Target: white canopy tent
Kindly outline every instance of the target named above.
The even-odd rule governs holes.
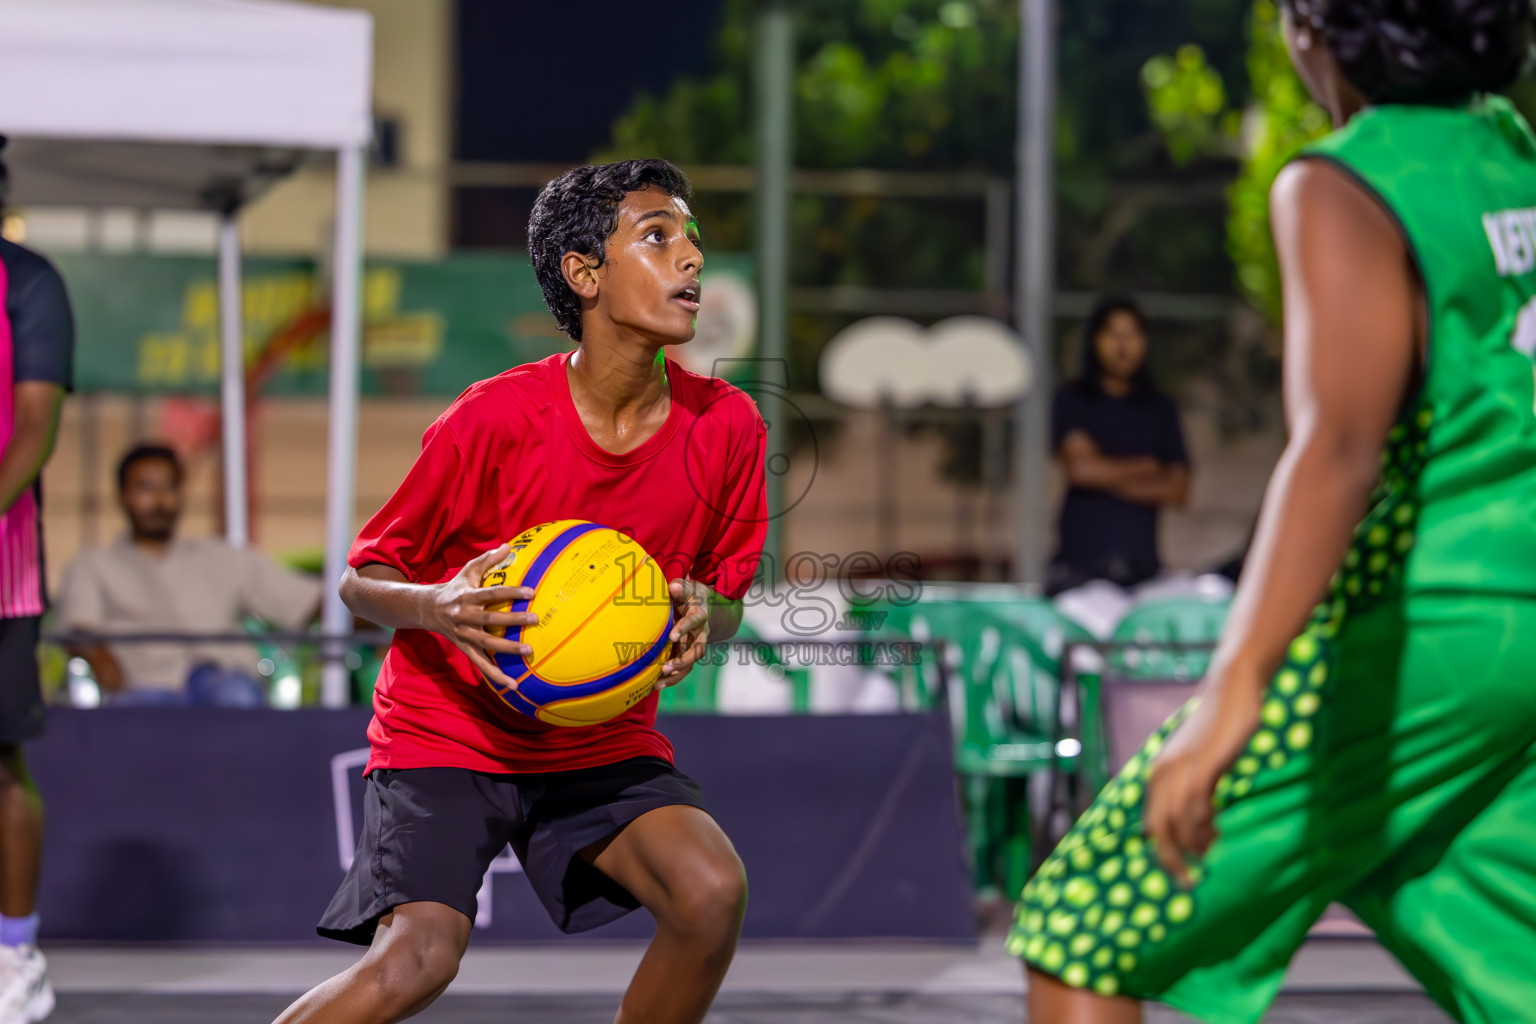
[[[13,140],[5,153],[15,203],[203,209],[219,214],[224,496],[228,540],[241,547],[248,541],[242,308],[238,215],[242,206],[296,165],[306,149],[338,154],[333,277],[325,571],[328,582],[339,579],[353,530],[360,328],[361,220],[366,148],[371,136],[372,19],[364,12],[266,0],[0,0],[0,132]],[[351,617],[332,586],[326,590],[322,628],[332,637],[351,632]],[[347,671],[332,651],[324,675],[324,700],[333,707],[347,700]]]

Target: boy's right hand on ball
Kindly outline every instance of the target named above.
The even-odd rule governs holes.
[[[503,586],[485,587],[480,585],[486,574],[510,553],[509,546],[503,545],[477,557],[450,579],[433,587],[429,612],[430,628],[455,644],[487,678],[513,689],[516,683],[499,670],[491,653],[531,655],[531,646],[500,635],[510,628],[536,624],[537,616],[532,613],[491,609],[518,600],[532,599],[532,588]]]

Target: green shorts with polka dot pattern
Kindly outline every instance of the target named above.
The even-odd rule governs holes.
[[[1038,970],[1099,994],[1156,1000],[1217,1024],[1259,1021],[1311,925],[1332,902],[1349,906],[1454,1018],[1472,1022],[1525,1020],[1536,1000],[1536,686],[1536,601],[1441,596],[1390,599],[1345,617],[1325,607],[1293,645],[1263,704],[1261,728],[1216,791],[1218,838],[1184,889],[1162,871],[1141,826],[1142,797],[1151,759],[1188,709],[1176,713],[1099,795],[1024,890],[1008,949]]]

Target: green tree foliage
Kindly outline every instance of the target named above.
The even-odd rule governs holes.
[[[1198,156],[1235,149],[1234,143],[1239,135],[1239,114],[1228,108],[1226,91],[1221,76],[1208,64],[1203,48],[1187,43],[1175,55],[1154,57],[1144,65],[1141,76],[1146,90],[1149,111],[1153,123],[1162,134],[1174,162],[1182,168]]]
[[[797,9],[794,160],[799,168],[868,168],[1008,173],[1012,160],[1017,25],[1011,0],[820,0]],[[801,196],[794,201],[792,268],[797,284],[879,287],[979,288],[983,286],[983,233],[979,203]],[[678,79],[664,96],[642,96],[614,126],[611,146],[597,156],[607,159],[656,154],[684,164],[749,164],[752,158],[753,4],[748,0],[727,0],[710,77]],[[699,196],[699,210],[709,243],[732,251],[751,247],[751,207],[744,196]]]
[[[1056,115],[1058,284],[1066,290],[1133,289],[1203,292],[1232,276],[1222,242],[1222,183],[1209,174],[1204,182],[1173,164],[1141,98],[1139,77],[1148,58],[1191,41],[1204,50],[1217,76],[1241,74],[1245,8],[1227,0],[1058,0],[1058,100]],[[1017,128],[1018,0],[794,0],[796,15],[794,162],[799,168],[862,168],[1013,177]],[[979,290],[985,286],[985,208],[978,199],[797,195],[792,205],[791,272],[794,285]],[[662,94],[639,97],[616,124],[600,159],[658,155],[686,165],[750,164],[753,153],[753,0],[726,0],[708,74],[678,79]],[[700,193],[694,203],[709,247],[745,251],[752,241],[750,196]],[[813,387],[823,343],[855,315],[801,313],[790,317],[791,374],[794,387]],[[1162,326],[1154,357],[1169,382],[1221,343],[1222,326]],[[956,466],[956,474],[973,480],[976,468]],[[993,225],[1010,237],[1011,222]],[[1061,336],[1077,325],[1062,321]]]
[[[1313,102],[1293,69],[1284,45],[1275,0],[1255,0],[1249,16],[1249,38],[1246,62],[1248,93],[1244,107],[1229,102],[1221,73],[1207,64],[1202,49],[1188,43],[1174,54],[1154,57],[1141,70],[1149,115],[1177,165],[1187,166],[1206,158],[1240,157],[1239,174],[1228,190],[1227,248],[1241,293],[1273,324],[1279,324],[1281,308],[1279,272],[1269,226],[1268,195],[1279,170],[1307,143],[1330,129],[1328,114]],[[1510,93],[1527,114],[1536,111],[1536,84],[1527,76]]]
[[[1258,0],[1253,9],[1248,68],[1252,104],[1245,118],[1242,169],[1229,194],[1228,250],[1236,268],[1238,283],[1244,294],[1274,323],[1279,323],[1281,302],[1278,264],[1270,231],[1268,197],[1272,185],[1280,170],[1306,143],[1326,133],[1330,127],[1328,114],[1312,101],[1290,63],[1279,28],[1278,13],[1272,0]]]
[[[823,0],[802,6],[797,21],[795,158],[803,168],[896,167],[905,169],[1004,170],[1011,165],[1017,24],[1011,0]],[[680,162],[723,164],[751,162],[752,2],[728,0],[715,54],[718,71],[705,80],[679,79],[664,97],[644,96],[615,125],[610,156],[627,156],[661,149]]]
[[[1017,0],[806,0],[797,6],[795,98],[795,163],[804,168],[856,167],[1013,175],[1015,153],[1018,29]],[[1137,77],[1147,57],[1192,38],[1220,55],[1218,72],[1241,60],[1241,12],[1228,0],[1075,0],[1060,5],[1057,144],[1062,280],[1068,286],[1196,287],[1225,261],[1187,216],[1138,234],[1143,203],[1117,213],[1125,178],[1168,178],[1158,136],[1137,96]],[[795,206],[794,277],[801,284],[980,288],[983,271],[980,203],[897,199],[802,199]],[[676,80],[665,94],[641,97],[614,125],[611,144],[600,158],[658,155],[686,164],[746,164],[752,159],[752,0],[726,0],[710,75]],[[746,204],[705,197],[704,218],[711,243],[736,250],[750,244],[750,219]],[[1123,239],[1129,260],[1118,266],[1110,256]],[[1104,281],[1129,269],[1132,279]]]
[[[1184,166],[1201,157],[1240,155],[1240,173],[1228,191],[1227,248],[1241,293],[1273,323],[1280,321],[1279,273],[1269,228],[1268,193],[1280,169],[1308,142],[1324,134],[1330,126],[1326,113],[1312,102],[1289,61],[1279,28],[1278,13],[1273,0],[1256,0],[1250,16],[1247,60],[1248,102],[1245,110],[1228,104],[1221,76],[1207,64],[1200,48],[1186,44],[1173,56],[1156,56],[1143,67],[1142,78],[1150,113],[1176,162]]]

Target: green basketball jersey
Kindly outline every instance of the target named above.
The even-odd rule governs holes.
[[[1410,592],[1450,591],[1536,597],[1536,345],[1536,139],[1524,119],[1502,98],[1484,98],[1460,107],[1385,105],[1360,112],[1345,127],[1309,147],[1307,154],[1338,163],[1371,190],[1398,220],[1423,278],[1429,314],[1428,361],[1421,383],[1388,441],[1380,489],[1335,585],[1338,613],[1404,587]]]

